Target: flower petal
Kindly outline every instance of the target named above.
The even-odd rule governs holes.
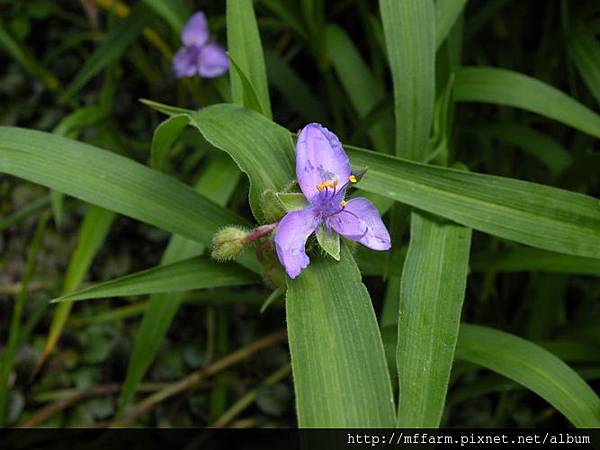
[[[391,241],[389,233],[381,218],[379,213],[375,206],[366,198],[359,197],[349,200],[346,205],[345,211],[352,213],[364,221],[368,227],[366,233],[357,241],[363,245],[374,250],[382,251],[387,250],[391,247]]]
[[[191,47],[185,47],[180,49],[174,56],[172,62],[172,67],[176,77],[179,78],[196,76],[198,64],[199,50],[195,45]]]
[[[224,49],[218,43],[208,43],[200,49],[198,67],[198,72],[202,77],[209,78],[217,77],[224,74],[228,70],[229,64],[228,58]]]
[[[305,251],[305,245],[308,238],[315,230],[319,224],[319,219],[312,208],[306,208],[302,210],[289,212],[280,222],[276,231],[275,238],[275,244],[278,257],[281,263],[290,277],[295,278],[300,274],[301,270],[307,267],[310,261]]]
[[[324,181],[332,181],[337,179],[340,185],[346,184],[351,173],[349,160],[337,136],[317,123],[312,123],[305,126],[299,134],[296,149],[296,173],[298,182],[303,193],[310,200],[318,191],[317,186]]]
[[[202,12],[198,12],[191,16],[191,17],[185,25],[181,33],[181,40],[185,46],[194,46],[192,45],[200,46],[204,45],[208,40],[209,36],[209,32],[207,20],[205,14]]]
[[[351,240],[358,241],[367,233],[368,227],[366,223],[359,217],[345,208],[338,213],[327,218],[326,220],[327,226],[331,228],[341,235]]]

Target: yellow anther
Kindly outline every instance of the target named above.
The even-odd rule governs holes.
[[[342,208],[346,207],[347,203],[345,200],[342,200],[341,203]]]
[[[331,181],[326,180],[320,183],[321,184],[316,185],[316,187],[319,192],[326,188],[335,188],[333,187],[337,186],[338,182],[337,180]]]
[[[350,175],[349,178],[350,183],[357,183],[358,180],[357,180],[356,176],[352,175]]]

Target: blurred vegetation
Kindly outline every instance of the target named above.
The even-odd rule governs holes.
[[[0,125],[14,125],[64,134],[148,164],[153,131],[164,118],[139,102],[140,98],[196,109],[229,97],[227,78],[175,80],[168,59],[181,44],[171,25],[143,3],[125,2],[132,11],[128,18],[108,1],[0,0]],[[48,303],[65,289],[65,272],[75,249],[82,220],[89,207],[76,199],[62,198],[44,188],[0,174],[0,342],[6,352],[16,305],[22,305],[12,371],[8,374],[9,397],[6,425],[83,426],[109,423],[115,416],[119,387],[125,377],[132,346],[147,299],[142,297],[76,303],[59,340],[43,367],[36,371],[46,343],[56,305]],[[392,111],[391,94],[370,100],[370,114],[359,114],[331,61],[337,56],[328,52],[324,24],[334,22],[346,31],[371,69],[377,84],[391,93],[376,2],[366,0],[287,2],[260,0],[255,3],[270,82],[273,119],[293,131],[310,121],[320,121],[336,132],[343,142],[372,148],[369,125]],[[475,232],[463,321],[489,325],[541,343],[578,371],[597,392],[600,385],[600,285],[595,275],[503,268],[501,259],[515,244]],[[600,86],[584,76],[572,49],[574,28],[586,26],[598,46],[600,11],[597,2],[568,0],[470,0],[457,26],[462,30],[462,64],[502,67],[531,75],[561,90],[597,112]],[[511,108],[480,104],[462,104],[457,108],[452,144],[458,160],[466,162],[470,170],[538,182],[599,197],[600,193],[600,158],[593,138],[553,121]],[[152,365],[138,391],[137,401],[211,367],[228,355],[286,327],[283,305],[279,298],[262,314],[259,309],[271,292],[258,287],[217,289],[188,292]],[[288,368],[289,354],[281,335],[266,348],[221,369],[202,380],[192,380],[179,395],[152,404],[134,423],[141,426],[201,426],[211,424],[249,426],[295,426],[293,390]],[[563,426],[568,422],[539,397],[499,375],[458,362],[455,366],[443,423],[449,426]],[[120,215],[115,219],[86,274],[84,284],[106,280],[157,265],[170,234]],[[165,172],[193,185],[216,151],[190,129],[172,148]],[[216,40],[225,44],[225,2],[181,1],[186,11],[205,10]],[[234,185],[227,205],[248,215],[246,179]],[[379,279],[364,279],[380,313],[386,285]],[[549,150],[541,155],[526,143],[540,136]],[[438,50],[438,60],[451,53],[452,39]],[[109,39],[125,44],[104,47],[105,54],[97,55]]]

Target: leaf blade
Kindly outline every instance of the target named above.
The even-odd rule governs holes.
[[[366,289],[360,279],[360,274],[347,248],[343,246],[340,263],[333,263],[322,258],[315,258],[301,276],[289,282],[286,304],[286,310],[299,427],[393,427],[395,422],[394,402],[381,339],[373,309]]]
[[[568,418],[575,426],[593,428],[600,426],[600,399],[581,377],[557,357],[533,343],[519,337],[483,326],[463,324],[460,331],[457,349],[457,358],[468,361],[495,371],[523,385],[542,397]]]

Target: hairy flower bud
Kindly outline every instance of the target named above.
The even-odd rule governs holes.
[[[211,257],[219,261],[228,261],[233,259],[239,255],[248,245],[249,243],[246,238],[248,237],[249,231],[243,228],[235,226],[226,226],[217,232],[214,236]]]

